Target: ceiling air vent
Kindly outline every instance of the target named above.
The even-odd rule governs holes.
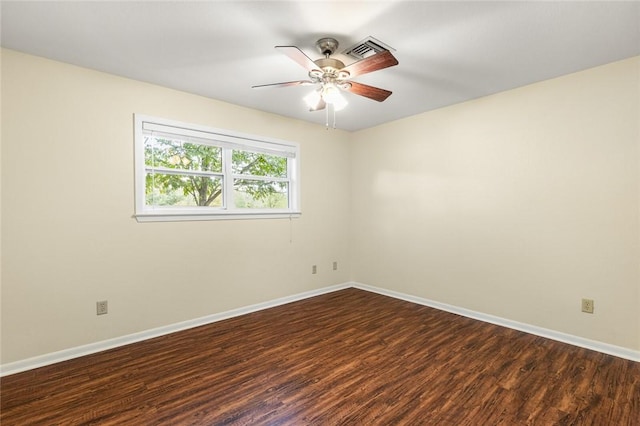
[[[350,56],[358,60],[366,58],[380,52],[394,50],[396,50],[382,42],[370,36],[355,45],[351,47],[346,49],[343,53],[345,55]]]

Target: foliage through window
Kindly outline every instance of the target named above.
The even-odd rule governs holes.
[[[279,141],[149,117],[136,115],[136,217],[140,220],[192,220],[264,216],[269,217],[298,214],[298,145],[290,142]]]

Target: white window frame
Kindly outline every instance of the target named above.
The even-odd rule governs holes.
[[[140,222],[165,221],[181,221],[235,219],[294,218],[300,216],[300,148],[298,143],[252,135],[145,115],[134,114],[135,138],[135,218]],[[186,141],[192,141],[222,148],[223,160],[223,172],[207,172],[203,174],[221,175],[223,180],[223,201],[221,207],[171,207],[146,205],[146,179],[147,167],[145,163],[145,133],[170,135]],[[285,209],[265,209],[235,208],[233,201],[233,179],[240,176],[251,179],[288,182],[289,207]],[[232,149],[260,152],[287,157],[287,178],[281,178],[232,174]]]

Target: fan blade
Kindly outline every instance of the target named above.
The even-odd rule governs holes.
[[[350,77],[354,77],[375,71],[399,64],[397,60],[390,51],[385,51],[373,55],[349,65],[342,69],[341,71],[349,71]]]
[[[345,89],[346,90],[357,95],[363,96],[377,101],[381,102],[388,98],[393,92],[387,90],[351,81],[349,81],[350,87]]]
[[[275,48],[288,56],[304,68],[309,71],[315,70],[319,70],[319,67],[303,52],[299,48],[295,46],[276,46]]]
[[[311,85],[315,84],[314,82],[306,80],[302,80],[300,81],[295,81],[278,83],[259,85],[252,86],[252,88],[259,88],[280,87],[301,86]]]

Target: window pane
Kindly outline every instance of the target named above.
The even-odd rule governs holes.
[[[287,158],[278,156],[246,151],[234,150],[232,154],[232,170],[234,174],[275,177],[287,178]]]
[[[236,179],[234,182],[234,197],[235,207],[240,208],[273,209],[284,209],[288,208],[288,182],[275,182],[241,179]]]
[[[299,216],[299,145],[291,142],[235,133],[231,131],[135,114],[135,216],[138,221],[211,220],[222,218],[263,218],[293,216]]]
[[[155,173],[146,175],[146,205],[153,206],[176,206],[180,207],[187,206],[222,207],[222,179],[217,177],[201,176],[192,176],[176,175]]]
[[[145,165],[153,167],[163,167],[175,169],[218,172],[222,172],[222,161],[221,148],[212,146],[195,144],[178,140],[147,137],[145,140]]]

